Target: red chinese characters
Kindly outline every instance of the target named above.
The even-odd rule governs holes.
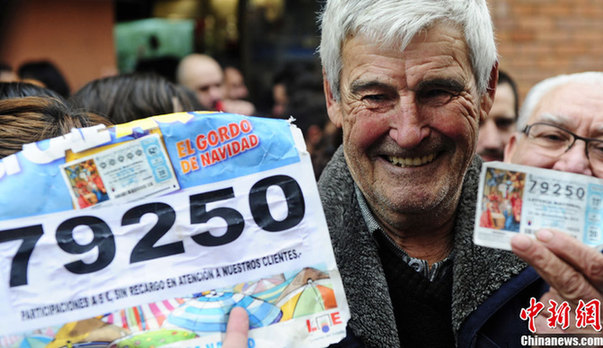
[[[537,301],[533,296],[530,300],[530,306],[527,308],[523,308],[520,313],[520,318],[523,320],[528,320],[528,327],[531,332],[535,333],[535,325],[534,320],[535,318],[545,306],[541,303]]]
[[[602,329],[600,311],[600,300],[594,299],[585,303],[583,300],[579,300],[575,313],[576,323],[576,328],[584,328],[590,326],[599,332]],[[546,310],[551,314],[547,319],[547,324],[549,328],[554,328],[559,327],[564,330],[570,326],[570,316],[571,308],[569,304],[565,301],[559,304],[554,300],[549,300],[549,306]],[[532,297],[528,308],[521,308],[520,317],[523,320],[528,320],[528,328],[533,334],[536,330],[535,325],[535,319],[546,306]]]
[[[600,307],[600,302],[598,299],[594,299],[586,303],[582,300],[580,300],[576,309],[576,326],[579,328],[583,328],[589,325],[593,327],[595,330],[600,331],[602,327],[601,328]]]
[[[547,324],[549,328],[555,328],[559,323],[562,329],[564,330],[568,328],[570,324],[569,316],[570,308],[569,304],[565,301],[558,305],[556,301],[552,300],[549,300],[550,308],[549,306],[548,310],[551,315],[547,320]]]

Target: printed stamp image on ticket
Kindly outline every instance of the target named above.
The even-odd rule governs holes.
[[[90,207],[114,199],[124,199],[128,201],[155,194],[171,192],[177,190],[179,186],[165,150],[158,135],[153,134],[120,145],[106,150],[102,152],[73,161],[67,163],[61,167],[63,176],[71,194],[75,208],[80,209]]]
[[[508,171],[494,168],[488,168],[485,174],[486,176],[481,196],[482,203],[479,207],[481,210],[479,222],[480,227],[507,231],[512,232],[519,232],[521,217],[522,200],[525,183],[525,172]]]
[[[63,171],[74,199],[75,205],[79,208],[84,208],[107,201],[109,198],[105,185],[98,171],[97,165],[94,159],[88,159],[74,164],[64,166]]]

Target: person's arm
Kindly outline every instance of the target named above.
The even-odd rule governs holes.
[[[226,334],[222,346],[224,348],[248,348],[248,340],[249,322],[248,315],[245,309],[241,307],[236,307],[231,310],[227,326]]]
[[[513,252],[533,267],[547,283],[551,286],[550,290],[541,297],[540,301],[548,307],[550,299],[560,304],[566,300],[572,309],[570,313],[574,316],[580,300],[587,302],[593,300],[603,301],[603,255],[597,250],[584,244],[562,232],[545,229],[537,232],[535,240],[524,235],[516,235],[510,240]],[[583,334],[590,333],[602,334],[591,327],[579,329],[575,327],[576,321],[573,316],[568,330],[552,329],[548,327],[546,314],[535,317],[536,333],[579,333]]]

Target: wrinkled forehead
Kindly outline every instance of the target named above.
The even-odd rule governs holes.
[[[377,31],[373,28],[362,29],[348,35],[341,44],[340,55],[342,59],[342,69],[345,64],[344,53],[347,43],[356,39],[370,43],[375,52],[389,52],[405,53],[409,51],[409,44],[416,48],[416,45],[426,41],[432,41],[436,43],[441,39],[441,45],[430,45],[428,51],[423,48],[418,51],[414,51],[412,55],[420,55],[424,57],[431,55],[438,55],[442,56],[450,54],[454,49],[455,57],[452,59],[459,59],[467,63],[469,70],[475,79],[476,77],[470,50],[463,28],[459,23],[446,19],[438,19],[421,27],[417,27],[415,31],[407,31],[398,33],[393,30],[389,32],[381,31]],[[454,37],[453,44],[448,39],[449,37]],[[458,47],[462,47],[462,52],[459,53]]]
[[[369,23],[362,27],[349,28],[341,43],[340,48],[342,49],[348,41],[354,38],[359,37],[375,44],[375,46],[385,50],[396,50],[403,52],[414,38],[419,37],[425,37],[427,32],[437,27],[447,27],[456,29],[460,33],[462,38],[466,43],[464,32],[460,24],[452,20],[444,18],[439,18],[429,22],[419,23],[415,25],[397,29],[394,27],[387,30],[380,26],[373,26]]]
[[[393,42],[385,43],[373,40],[365,35],[350,36],[342,47],[342,71],[349,71],[350,65],[354,66],[358,64],[369,65],[375,65],[375,71],[381,71],[384,66],[382,61],[376,62],[376,57],[386,57],[391,60],[400,59],[399,74],[413,72],[413,76],[417,77],[421,76],[420,72],[427,76],[451,77],[454,73],[461,74],[475,81],[467,45],[462,32],[457,25],[450,22],[440,22],[417,33],[409,43],[402,50],[400,42]],[[359,57],[364,57],[364,63],[359,63]]]
[[[595,128],[603,128],[603,84],[593,83],[587,83],[572,82],[559,86],[557,86],[544,95],[538,103],[528,121],[529,124],[536,122],[547,122],[557,124],[571,130],[574,130],[583,125],[588,124]]]

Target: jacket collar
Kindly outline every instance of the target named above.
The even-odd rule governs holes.
[[[478,246],[473,243],[473,236],[479,180],[482,161],[479,157],[475,156],[470,167],[466,173],[455,223],[455,239],[454,243],[455,255],[453,271],[452,323],[455,336],[462,323],[468,316],[472,312],[506,282],[526,268],[526,264],[509,251]]]

